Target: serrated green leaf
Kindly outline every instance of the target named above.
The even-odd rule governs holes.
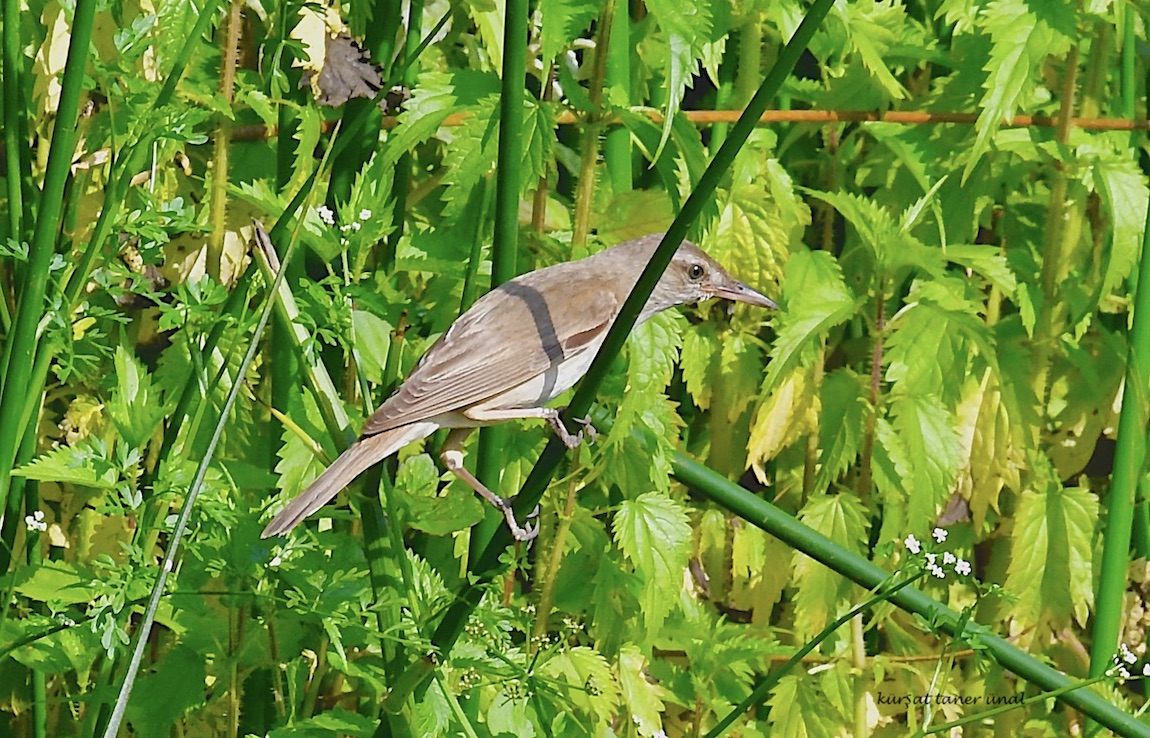
[[[629,359],[628,374],[630,388],[643,392],[662,392],[669,382],[677,360],[687,324],[686,319],[676,311],[666,311],[653,317],[634,329],[627,342]]]
[[[150,374],[136,357],[121,345],[116,348],[114,359],[117,386],[107,404],[108,413],[124,441],[132,448],[141,448],[154,433],[169,410],[160,400],[158,390],[153,385]]]
[[[906,18],[905,8],[901,3],[897,4],[892,0],[870,0],[866,2],[852,3],[843,6],[839,6],[848,35],[868,71],[877,79],[891,98],[900,99],[907,97],[907,92],[890,71],[885,60],[894,44],[901,41],[905,32]]]
[[[13,475],[41,481],[50,481],[74,484],[101,489],[114,489],[119,476],[110,459],[108,448],[99,440],[89,437],[72,446],[60,446],[46,453],[13,471]]]
[[[820,563],[797,551],[794,557],[794,580],[799,584],[795,597],[796,625],[801,639],[811,638],[837,616],[850,590],[849,581]],[[857,497],[846,495],[821,495],[810,499],[797,516],[803,523],[849,550],[861,553],[866,544],[868,526],[866,510]]]
[[[599,652],[586,646],[577,646],[557,652],[539,667],[540,673],[570,687],[567,694],[573,703],[595,719],[601,725],[608,723],[613,716],[620,701],[620,687],[613,674],[610,666]]]
[[[499,124],[499,97],[491,95],[464,110],[468,115],[461,125],[453,129],[453,139],[444,156],[444,182],[446,186],[444,216],[450,219],[456,218],[463,212],[475,184],[492,169],[496,162]]]
[[[979,274],[1000,290],[1005,297],[1013,299],[1017,287],[1018,281],[1007,260],[998,247],[969,244],[952,244],[947,247],[945,255],[949,261],[970,269]]]
[[[819,425],[820,449],[819,466],[811,493],[816,494],[825,492],[833,481],[839,478],[857,457],[861,443],[865,412],[867,404],[861,377],[848,370],[839,369],[826,376],[820,389],[823,422]]]
[[[16,572],[14,590],[21,595],[37,602],[50,603],[55,607],[67,606],[92,601],[96,594],[93,588],[93,577],[91,572],[76,565],[62,561],[53,561],[34,566],[25,567]]]
[[[854,312],[858,302],[845,284],[840,267],[831,254],[801,250],[792,255],[785,266],[781,302],[782,310],[776,320],[777,335],[771,353],[771,360],[763,385],[764,392],[769,393],[776,387],[780,379],[792,370],[796,363],[809,363],[813,358],[815,348],[821,344],[826,331],[848,319]]]
[[[979,104],[981,111],[976,127],[977,134],[963,174],[963,182],[968,177],[1004,121],[1014,116],[1018,109],[1028,103],[1049,57],[1060,57],[1069,50],[1073,36],[1075,9],[1066,2],[1058,0],[1033,5],[1022,0],[995,0],[980,15],[981,26],[990,36],[992,43],[990,59],[984,67],[987,77],[983,85],[985,93]],[[1071,34],[1063,32],[1068,26]]]
[[[617,668],[622,699],[627,708],[631,719],[635,724],[639,735],[649,738],[662,732],[663,728],[661,716],[665,708],[662,698],[663,690],[659,685],[648,680],[646,676],[647,662],[636,645],[628,643],[619,651]]]
[[[797,738],[831,738],[837,734],[837,723],[827,709],[825,697],[813,686],[813,680],[800,679],[793,676],[786,676],[781,679],[772,692],[769,703],[771,707],[768,719],[772,727],[771,735],[785,736]]]
[[[895,398],[891,403],[892,425],[906,450],[910,466],[910,479],[904,478],[903,483],[908,489],[909,498],[907,526],[909,530],[925,530],[932,526],[941,507],[949,495],[961,465],[961,451],[954,418],[934,395],[912,395]]]
[[[359,368],[370,382],[381,383],[391,343],[392,326],[375,314],[362,310],[352,309],[352,326],[354,334],[356,356]]]
[[[1055,479],[1048,478],[1041,488],[1025,490],[1021,496],[1013,528],[1011,554],[1005,589],[1016,597],[1011,608],[1011,614],[1025,629],[1044,623],[1056,631],[1068,626],[1071,616],[1080,627],[1084,627],[1093,606],[1093,539],[1099,512],[1098,500],[1087,488],[1065,488]]]
[[[649,492],[623,502],[614,518],[614,537],[619,548],[644,579],[642,599],[644,618],[647,624],[647,632],[654,636],[663,620],[673,607],[682,586],[682,574],[690,553],[691,528],[684,506],[662,494]]]
[[[604,0],[552,0],[539,6],[541,18],[540,33],[540,52],[544,65],[550,64],[559,53],[587,30],[592,20],[598,16],[604,4]]]
[[[1110,217],[1111,232],[1110,247],[1105,267],[1101,292],[1102,297],[1109,295],[1128,277],[1140,254],[1147,212],[1148,192],[1145,177],[1133,158],[1134,150],[1124,149],[1121,155],[1104,155],[1095,160],[1093,170],[1095,187],[1104,194],[1104,201]]]
[[[651,159],[658,160],[666,143],[670,136],[672,123],[678,111],[687,87],[698,70],[704,46],[711,32],[711,9],[709,3],[703,2],[682,3],[675,0],[649,0],[645,5],[664,36],[668,54],[666,71],[667,87],[667,102],[664,112],[664,124],[658,146]]]
[[[931,394],[939,396],[948,405],[955,405],[967,372],[971,354],[977,352],[992,362],[996,357],[990,332],[976,314],[978,307],[964,298],[962,284],[954,282],[916,280],[907,298],[909,304],[891,324],[892,331],[886,342],[884,361],[887,366],[886,379],[893,384],[893,392],[921,395]]]

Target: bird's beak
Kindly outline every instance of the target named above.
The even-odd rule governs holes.
[[[709,291],[713,297],[741,302],[760,307],[778,309],[777,304],[769,298],[735,279],[729,277],[720,283],[711,284]]]

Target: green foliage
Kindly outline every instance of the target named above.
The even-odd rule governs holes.
[[[0,362],[25,352],[35,371],[2,378],[0,452],[16,460],[0,536],[5,614],[0,619],[0,723],[18,734],[96,735],[124,672],[140,613],[228,389],[240,389],[162,605],[126,717],[134,734],[239,735],[705,735],[769,674],[779,678],[763,703],[737,717],[740,735],[896,735],[965,715],[876,700],[944,691],[1005,696],[1007,681],[977,643],[955,644],[888,604],[867,610],[805,657],[819,663],[781,673],[778,665],[868,595],[848,579],[675,482],[673,456],[681,450],[748,486],[845,550],[905,571],[907,538],[943,526],[982,584],[923,576],[927,593],[1062,670],[1079,674],[1095,621],[1111,448],[1123,386],[1133,288],[1150,196],[1138,137],[1077,127],[1007,126],[1013,115],[1117,117],[1119,92],[1142,82],[1124,77],[1117,60],[1128,23],[1145,44],[1144,7],[1030,0],[836,3],[775,108],[978,114],[973,124],[785,123],[758,127],[723,177],[690,236],[739,278],[778,301],[778,313],[707,303],[661,314],[636,329],[601,389],[599,438],[577,452],[542,501],[540,540],[505,554],[506,573],[474,597],[466,631],[451,648],[431,637],[472,579],[488,507],[437,462],[438,435],[389,461],[380,488],[357,483],[285,541],[258,538],[266,513],[312,481],[467,305],[487,288],[504,48],[504,2],[427,3],[422,28],[449,17],[416,61],[410,95],[379,130],[358,130],[368,155],[352,168],[330,147],[355,117],[319,106],[289,59],[318,59],[329,25],[368,30],[362,46],[399,80],[405,33],[378,39],[392,4],[312,5],[290,0],[249,5],[233,90],[222,84],[226,14],[173,3],[100,5],[74,150],[51,151],[57,83],[75,16],[71,3],[23,7],[11,52],[24,84],[3,112],[6,148],[0,242]],[[697,184],[727,128],[691,123],[682,110],[741,106],[809,8],[804,2],[546,0],[532,7],[523,131],[518,147],[521,270],[559,262],[665,227]],[[238,370],[267,291],[247,244],[253,217],[272,227],[280,258],[293,238],[305,245],[287,266],[280,323],[245,377]],[[593,198],[577,199],[586,116],[631,136],[635,191],[611,191],[605,164],[592,155]],[[492,489],[511,496],[538,456],[546,425],[516,422],[495,450]],[[631,39],[630,92],[600,89],[600,24],[610,8]],[[1017,708],[1015,728],[1051,735],[1081,729],[1076,715],[1037,701]],[[72,174],[56,202],[45,202],[49,152]],[[31,323],[15,328],[30,272],[44,278]],[[47,255],[28,238],[40,216],[64,222]],[[589,214],[593,236],[573,252],[571,224]],[[223,263],[208,264],[204,243],[222,231]],[[1110,693],[1134,712],[1142,695],[1116,686]],[[210,187],[227,177],[223,212]]]

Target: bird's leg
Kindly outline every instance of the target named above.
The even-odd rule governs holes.
[[[559,410],[546,407],[520,408],[483,408],[473,407],[462,411],[463,416],[478,422],[491,423],[515,419],[538,418],[546,420],[568,449],[573,449],[579,446],[585,438],[594,441],[598,435],[589,416],[581,419],[572,419],[582,427],[577,433],[572,434],[564,425],[561,419]]]
[[[457,428],[450,431],[441,451],[441,458],[449,470],[468,485],[502,513],[511,532],[516,540],[527,541],[537,537],[539,530],[538,522],[525,528],[519,524],[515,517],[510,501],[495,494],[465,468],[463,461],[463,441],[470,432],[472,428]],[[530,517],[538,517],[539,510],[538,505]]]

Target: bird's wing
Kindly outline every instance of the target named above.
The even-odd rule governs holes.
[[[361,433],[366,436],[451,411],[461,410],[512,389],[540,375],[556,365],[597,344],[595,340],[603,337],[617,314],[622,301],[608,285],[618,280],[588,274],[588,270],[567,263],[529,274],[505,284],[488,293],[454,323],[445,335],[427,352],[398,390],[368,419]],[[547,284],[546,300],[539,290],[540,284]]]

